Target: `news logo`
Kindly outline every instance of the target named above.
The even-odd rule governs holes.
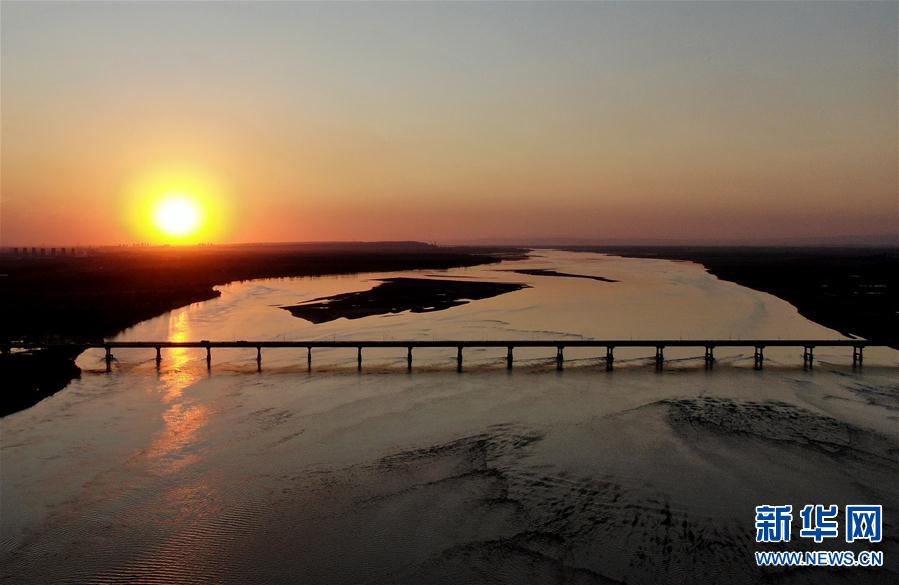
[[[874,567],[883,566],[883,552],[870,550],[858,551],[845,550],[789,551],[755,551],[757,566],[807,566]],[[843,519],[843,532],[846,544],[861,541],[878,544],[882,538],[882,505],[845,505]],[[838,538],[840,534],[839,505],[807,504],[798,513],[801,524],[798,534],[799,538],[813,540],[817,545],[828,539]],[[760,505],[755,508],[756,543],[790,543],[793,517],[793,506],[788,505]]]

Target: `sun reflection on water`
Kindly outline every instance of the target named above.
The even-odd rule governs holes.
[[[200,456],[192,451],[196,444],[197,433],[208,423],[208,407],[195,403],[183,393],[201,378],[201,373],[190,354],[191,350],[184,348],[169,348],[165,359],[167,367],[159,373],[160,389],[164,392],[162,400],[170,406],[162,415],[165,426],[158,434],[149,448],[148,456],[160,472],[165,473],[175,472],[196,461]],[[170,317],[168,339],[172,341],[184,341],[190,339],[191,331],[188,315],[189,307],[178,311],[173,311]]]

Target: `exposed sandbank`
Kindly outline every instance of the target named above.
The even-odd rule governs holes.
[[[283,307],[297,317],[316,323],[323,323],[343,317],[349,319],[409,311],[416,313],[438,311],[465,304],[472,300],[478,300],[492,297],[526,288],[526,284],[461,280],[402,278],[380,279],[380,284],[367,291],[350,292],[316,299],[298,305]]]
[[[512,272],[525,275],[554,277],[573,278],[580,278],[612,283],[619,281],[600,276],[566,273],[548,269],[518,269],[509,271]]]

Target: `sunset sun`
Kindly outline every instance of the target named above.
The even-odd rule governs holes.
[[[168,237],[175,239],[185,238],[195,235],[202,228],[203,218],[202,209],[196,199],[184,194],[164,196],[156,205],[153,212],[153,221],[155,226]]]
[[[134,176],[125,187],[121,219],[129,224],[129,229],[139,241],[152,244],[179,245],[191,245],[217,242],[230,236],[233,199],[226,185],[212,173],[200,168],[156,166],[149,165],[141,175]]]

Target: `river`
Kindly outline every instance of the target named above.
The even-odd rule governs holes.
[[[407,374],[405,349],[366,350],[363,371],[357,373],[355,349],[315,350],[312,372],[307,370],[305,350],[267,349],[258,373],[255,350],[215,350],[208,370],[203,350],[166,349],[158,371],[153,350],[119,350],[111,373],[106,373],[102,350],[81,355],[82,377],[36,406],[2,419],[2,573],[11,583],[47,582],[570,583],[756,582],[763,578],[794,583],[885,582],[898,577],[899,451],[899,352],[870,348],[862,370],[851,369],[851,349],[817,349],[815,368],[803,371],[799,349],[766,350],[765,370],[753,371],[751,350],[719,350],[715,369],[704,369],[702,351],[668,349],[664,372],[652,368],[653,350],[617,350],[615,372],[605,372],[596,350],[568,348],[564,372],[555,372],[555,352],[517,349],[513,371],[505,371],[505,349],[466,349],[464,372],[455,372],[455,350],[416,349],[413,372]],[[527,260],[453,270],[249,281],[222,286],[220,298],[182,308],[123,331],[117,340],[337,339],[841,338],[840,334],[801,317],[794,307],[776,297],[716,279],[695,263],[540,250]],[[760,570],[754,566],[754,506],[774,504],[883,504],[885,568]],[[381,315],[311,324],[281,307],[377,285],[377,278],[400,276],[527,283],[527,288],[440,311]],[[546,269],[613,280],[524,275],[519,269]],[[857,548],[837,541],[816,548]]]

